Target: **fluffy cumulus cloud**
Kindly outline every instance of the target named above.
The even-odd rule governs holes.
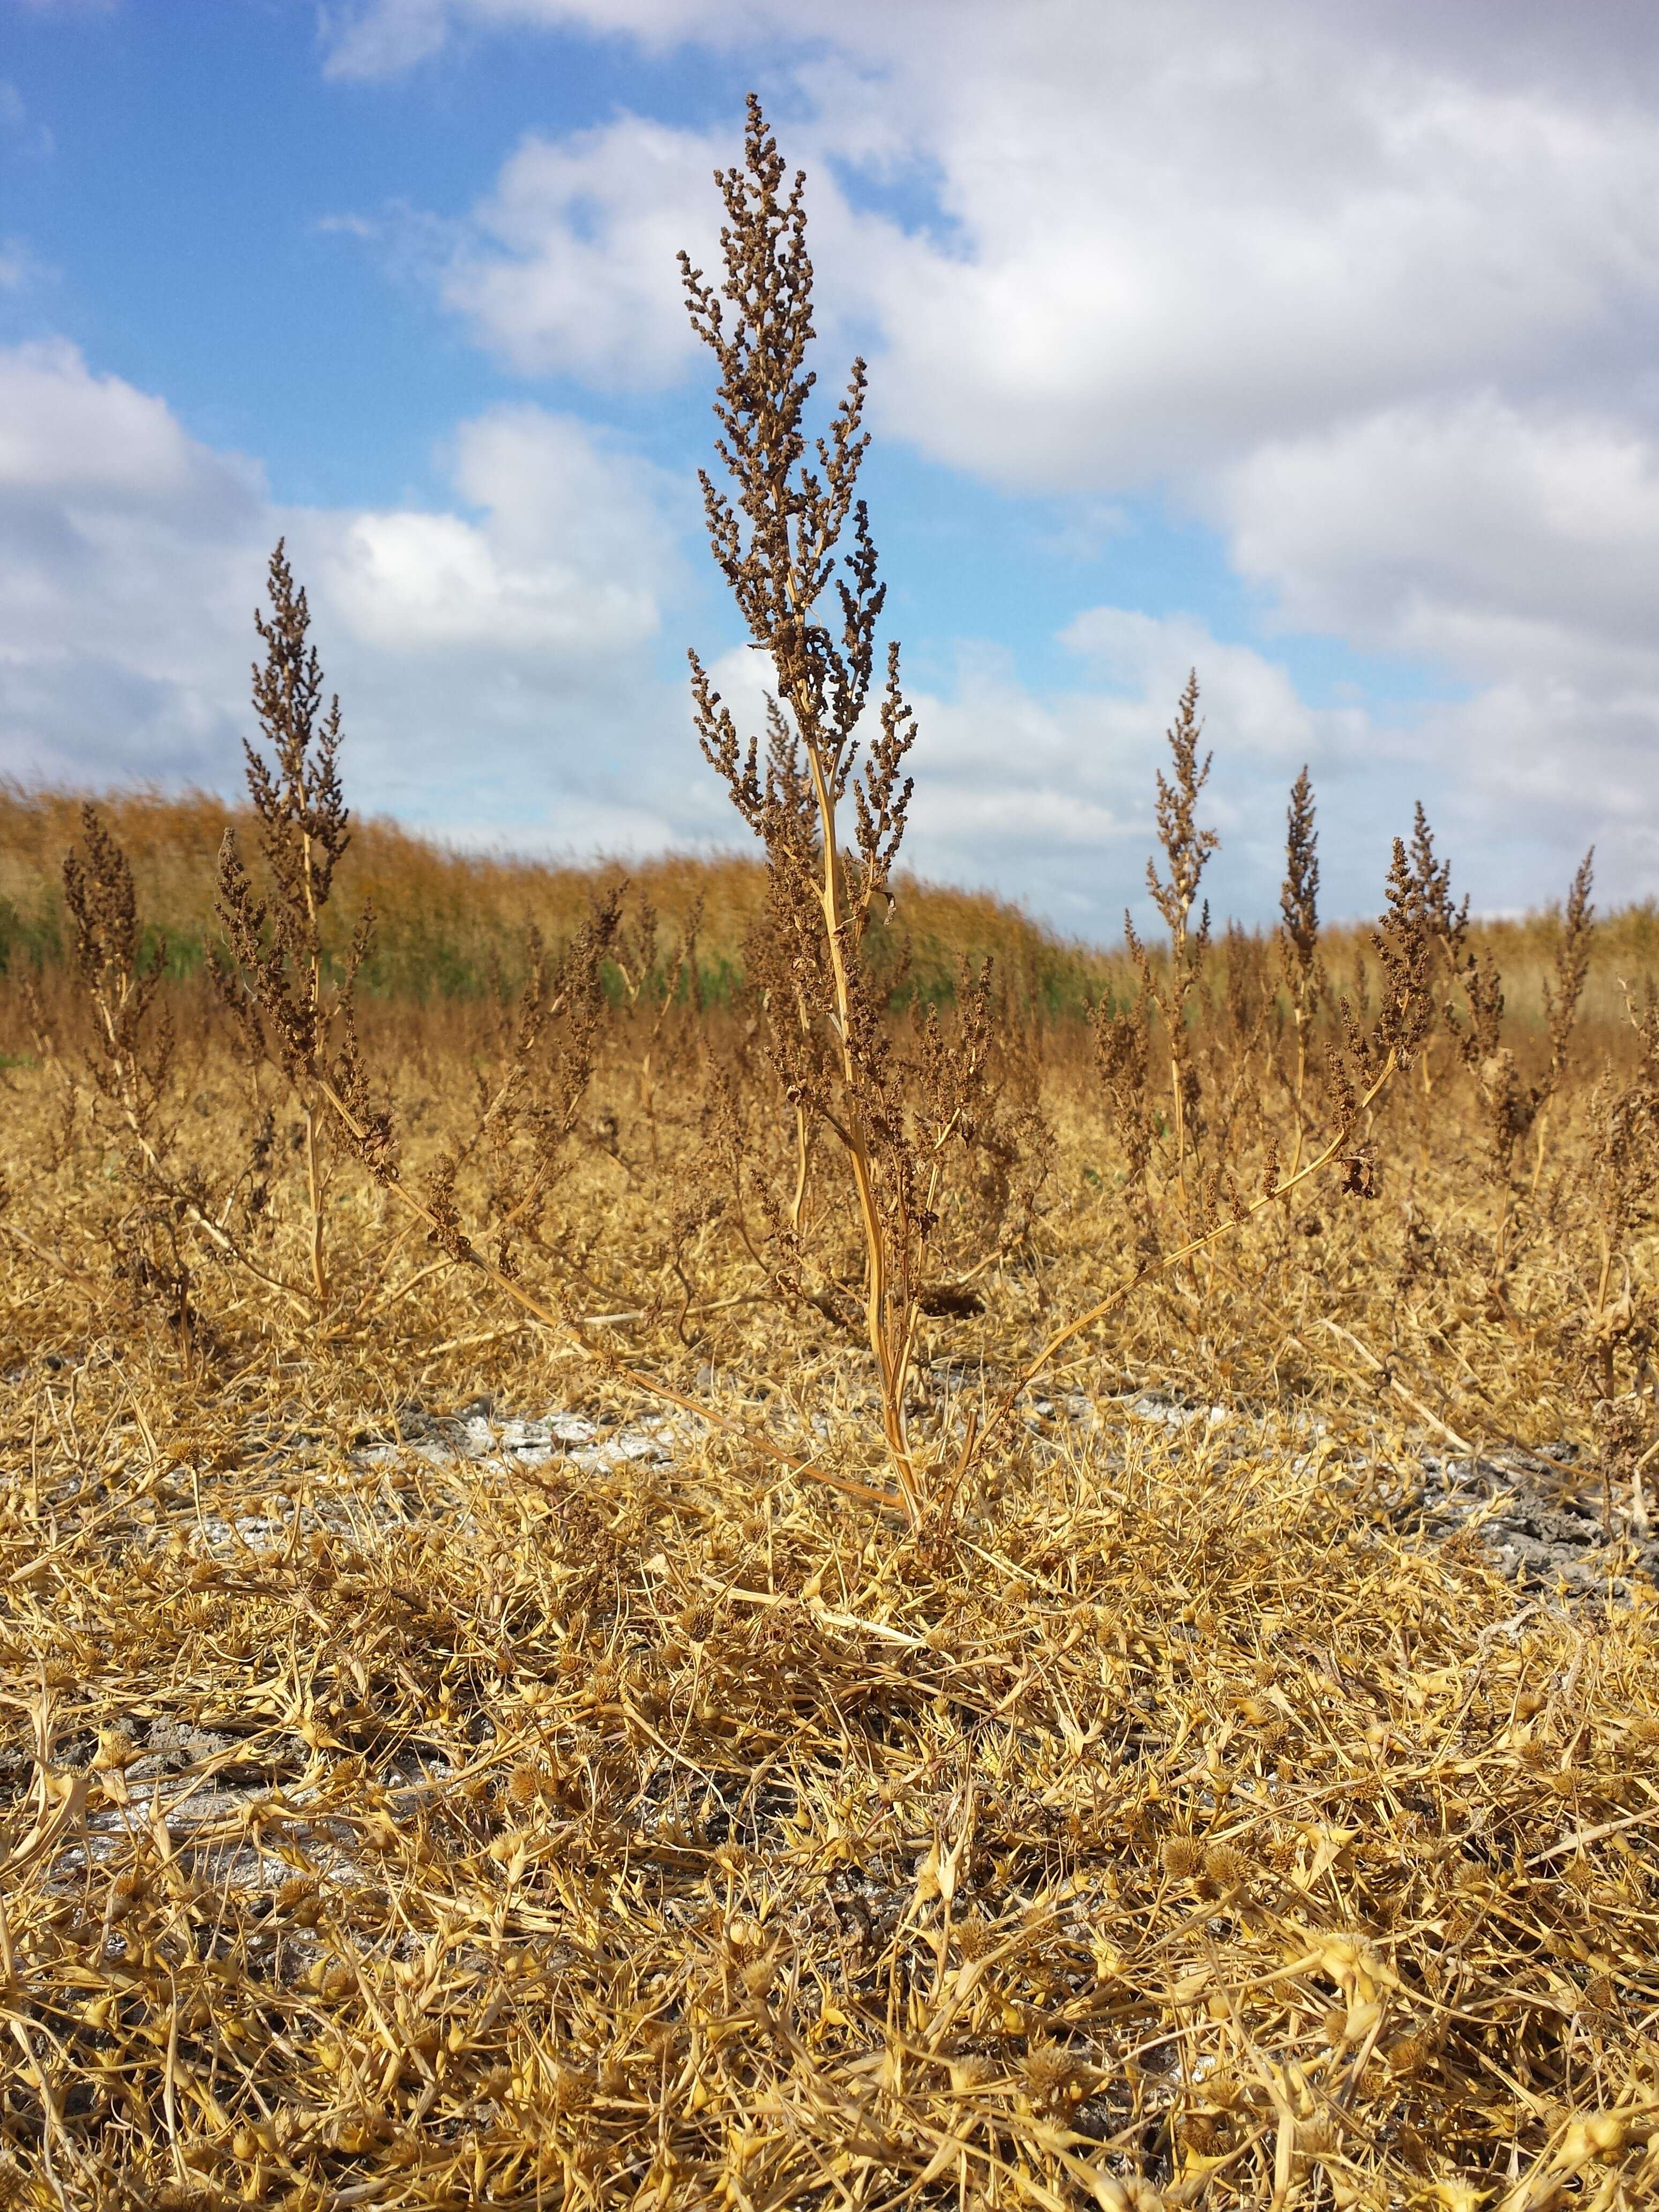
[[[1659,439],[1630,416],[1510,403],[1487,390],[1466,399],[1382,410],[1310,434],[1261,442],[1223,474],[1217,497],[1243,573],[1273,589],[1283,620],[1443,660],[1492,678],[1627,665],[1653,651],[1656,586],[1659,586]]]
[[[1381,793],[1416,781],[1478,848],[1477,893],[1499,902],[1533,864],[1559,872],[1595,837],[1612,891],[1653,890],[1659,807],[1645,769],[1659,732],[1659,647],[1650,638],[1659,563],[1659,34],[1635,0],[1571,12],[1534,0],[1370,8],[1358,0],[1273,0],[1244,14],[1216,0],[1172,0],[1157,10],[1073,0],[368,0],[334,16],[331,66],[359,76],[412,65],[455,36],[530,26],[735,50],[763,37],[771,80],[789,82],[789,148],[810,163],[826,336],[872,351],[878,425],[942,463],[1015,490],[1093,499],[1160,498],[1216,529],[1265,612],[1253,677],[1207,643],[1212,699],[1325,756],[1328,778]],[[687,189],[734,147],[626,114],[597,132],[520,147],[466,227],[445,284],[478,339],[510,366],[643,384],[670,380],[690,356],[669,264],[686,222]],[[1060,848],[1076,823],[1109,839],[1127,803],[1091,782],[1099,750],[1127,743],[1123,702],[1139,696],[1087,659],[1088,616],[1070,634],[1081,655],[1077,690],[1039,702],[981,670],[934,718],[971,759],[992,698],[1035,781],[1022,799],[950,787],[937,801],[994,874],[991,823],[1053,817]],[[1413,664],[1431,698],[1409,714],[1311,715],[1277,667],[1273,632],[1317,634]]]
[[[1659,439],[1632,412],[1512,404],[1487,392],[1465,400],[1384,410],[1307,437],[1266,442],[1242,458],[1219,483],[1217,501],[1242,571],[1269,591],[1281,623],[1336,635],[1452,671],[1466,680],[1467,696],[1425,708],[1404,750],[1440,790],[1454,841],[1476,851],[1478,895],[1497,903],[1516,884],[1559,884],[1572,857],[1594,842],[1603,883],[1618,896],[1651,896],[1659,884],[1659,812],[1650,768],[1659,732]]]
[[[557,665],[599,664],[637,650],[658,631],[658,593],[673,563],[656,471],[601,446],[589,429],[573,420],[523,406],[501,409],[463,426],[455,441],[453,480],[465,503],[485,515],[481,524],[454,513],[392,511],[312,519],[327,590],[352,635],[365,645],[427,659],[471,647]]]
[[[90,368],[73,347],[57,342],[0,351],[0,550],[8,578],[0,612],[0,769],[28,779],[235,782],[264,561],[280,533],[310,594],[318,641],[347,705],[354,796],[459,836],[509,829],[526,844],[654,844],[672,835],[661,749],[672,706],[654,672],[653,646],[678,562],[660,474],[573,421],[527,406],[503,408],[462,426],[451,458],[458,507],[447,512],[280,509],[256,465],[193,441],[161,399]]]
[[[204,679],[204,658],[230,618],[233,599],[247,622],[247,580],[235,589],[236,562],[255,542],[265,502],[259,471],[237,457],[213,453],[190,440],[162,402],[113,377],[96,375],[67,343],[49,341],[0,352],[0,553],[8,581],[0,611],[0,755],[10,774],[82,777],[103,769],[156,780],[209,776],[218,755],[234,751],[222,689]]]
[[[1531,394],[1641,369],[1652,356],[1659,282],[1659,102],[1644,99],[1631,54],[1659,45],[1618,7],[1573,25],[1528,5],[1378,10],[1277,0],[1244,14],[1216,0],[1172,0],[1157,10],[1070,0],[382,0],[340,25],[337,56],[428,46],[449,27],[530,23],[741,46],[760,27],[797,42],[796,78],[817,111],[791,123],[788,143],[813,163],[815,222],[834,304],[879,325],[886,419],[942,459],[1028,489],[1183,479],[1249,443],[1495,380]],[[584,321],[604,338],[616,316],[655,359],[680,340],[667,255],[708,167],[704,140],[627,118],[611,128],[520,150],[477,218],[487,282],[459,295],[506,352],[536,361],[538,331],[562,366],[580,366]],[[880,190],[910,172],[929,181],[933,221],[902,222],[879,210]]]
[[[468,319],[477,338],[514,369],[528,374],[568,372],[593,383],[647,386],[672,380],[682,372],[695,346],[674,282],[675,256],[682,246],[711,246],[710,172],[730,146],[630,116],[557,144],[532,137],[507,161],[495,187],[459,239],[441,280],[446,302]]]

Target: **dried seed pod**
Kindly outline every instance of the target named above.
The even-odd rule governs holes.
[[[951,2092],[959,2094],[969,2093],[997,2077],[1000,2069],[994,2060],[984,2055],[969,2053],[953,2057],[948,2063]]]
[[[957,1923],[952,1929],[952,1938],[959,1956],[966,1962],[985,1955],[995,1944],[994,1933],[977,1914],[969,1914]]]
[[[314,1927],[320,1918],[323,1908],[317,1882],[310,1876],[296,1875],[283,1881],[276,1894],[275,1904],[277,1915],[301,1927]]]
[[[1022,2066],[1027,2089],[1034,2106],[1042,2110],[1066,2109],[1084,2101],[1095,2078],[1095,2069],[1078,2055],[1060,2046],[1043,2044],[1029,2051]]]
[[[149,1882],[145,1870],[132,1867],[119,1874],[112,1884],[107,1911],[111,1920],[120,1918],[144,1901],[149,1894]]]
[[[549,1787],[549,1778],[544,1769],[537,1765],[521,1764],[514,1768],[507,1783],[506,1795],[510,1804],[520,1812],[527,1811],[541,1802]]]
[[[1435,2047],[1431,2036],[1425,2031],[1418,2031],[1398,2039],[1390,2045],[1384,2054],[1390,2070],[1401,2079],[1410,2079],[1421,2073],[1432,2060]]]
[[[746,1993],[754,1999],[763,1999],[769,1995],[776,1979],[779,1960],[778,1952],[775,1948],[741,1968],[740,1978]]]
[[[123,1723],[99,1731],[97,1751],[90,1765],[94,1771],[121,1771],[134,1763],[140,1754],[137,1745],[130,1728]]]
[[[1203,1845],[1192,1837],[1176,1837],[1166,1841],[1158,1855],[1164,1873],[1171,1880],[1181,1881],[1189,1881],[1200,1873],[1204,1865],[1205,1853]]]
[[[1219,1844],[1205,1848],[1202,1859],[1202,1879],[1218,1894],[1227,1894],[1237,1889],[1244,1881],[1248,1864],[1241,1852],[1230,1844]]]
[[[554,2111],[562,2113],[582,2110],[591,2102],[594,2091],[593,2075],[586,2068],[562,2061],[555,2063],[550,2069],[547,2085],[549,2097]]]

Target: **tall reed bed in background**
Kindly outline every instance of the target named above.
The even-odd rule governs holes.
[[[742,981],[744,939],[765,896],[763,865],[742,854],[580,860],[461,851],[387,820],[369,817],[356,823],[351,874],[378,916],[377,940],[362,978],[366,994],[424,1004],[496,995],[521,981],[526,927],[556,947],[575,933],[595,896],[627,884],[641,909],[649,906],[661,926],[660,960],[672,964],[690,916],[698,917],[697,952],[704,1003],[724,1004]],[[896,992],[948,997],[963,960],[993,957],[1020,985],[1036,1011],[1056,1017],[1084,1012],[1110,965],[1088,947],[1065,942],[998,896],[899,878],[899,916],[876,929]],[[168,974],[181,980],[199,975],[218,933],[212,908],[212,875],[226,829],[248,836],[249,811],[214,797],[130,791],[88,793],[128,856],[148,928],[166,939]],[[29,975],[48,989],[69,966],[72,940],[62,901],[62,858],[79,830],[78,795],[0,783],[0,983],[11,1006]],[[349,934],[330,923],[324,938],[331,959],[343,959]]]

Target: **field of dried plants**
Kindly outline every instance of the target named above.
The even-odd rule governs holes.
[[[1626,2208],[1659,2197],[1659,1697],[1652,1530],[1659,1066],[1650,910],[1596,918],[1589,866],[1528,924],[1476,926],[1421,815],[1396,848],[1375,930],[1322,928],[1314,793],[1290,793],[1282,926],[1212,934],[1197,687],[1176,702],[1149,881],[1163,933],[1109,954],[1060,945],[1016,912],[901,875],[910,728],[857,481],[864,372],[809,448],[805,212],[755,108],[716,286],[685,270],[692,319],[715,354],[723,480],[706,486],[714,553],[777,684],[769,727],[751,744],[693,661],[696,731],[758,857],[584,871],[467,860],[348,815],[340,730],[280,548],[261,624],[246,805],[8,793],[0,805],[0,2203],[48,2207],[1217,2207]]]

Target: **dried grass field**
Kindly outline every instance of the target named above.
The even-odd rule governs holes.
[[[580,872],[464,860],[348,814],[349,762],[287,564],[272,562],[246,805],[9,793],[0,806],[0,2203],[48,2207],[1226,2208],[1646,2206],[1659,2198],[1659,1697],[1652,1530],[1659,1050],[1650,911],[1596,918],[1589,867],[1524,924],[1479,928],[1421,817],[1398,845],[1373,932],[1321,927],[1315,794],[1290,793],[1282,927],[1212,935],[1197,691],[1179,701],[1156,802],[1158,942],[1097,953],[899,872],[909,727],[856,479],[862,370],[812,458],[801,430],[811,295],[802,210],[757,110],[727,195],[725,289],[686,271],[693,319],[715,350],[727,492],[708,486],[714,555],[778,681],[772,725],[751,747],[694,664],[698,736],[757,842],[757,860]]]

